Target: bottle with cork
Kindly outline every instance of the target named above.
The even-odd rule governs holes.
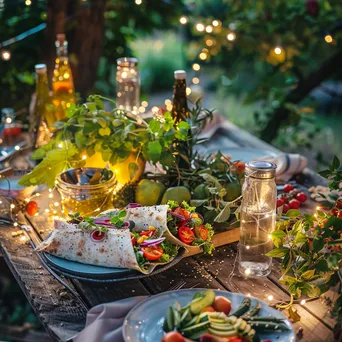
[[[72,103],[76,103],[75,94],[72,73],[68,57],[68,43],[65,38],[65,34],[57,34],[56,47],[56,52],[57,56],[55,62],[55,66],[53,74],[52,82],[53,94],[53,103],[56,108],[56,117],[58,121],[66,117],[66,112]]]
[[[173,94],[173,100],[172,115],[175,120],[175,123],[186,120],[189,116],[189,111],[187,103],[186,86],[186,79],[187,73],[183,70],[176,70],[174,73],[175,82],[173,88],[174,89]]]

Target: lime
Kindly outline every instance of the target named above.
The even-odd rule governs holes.
[[[227,193],[224,197],[224,200],[229,202],[233,201],[241,195],[241,188],[240,184],[236,183],[228,183],[225,187]]]
[[[180,187],[172,187],[167,189],[164,194],[161,203],[166,205],[169,200],[178,201],[176,202],[180,203],[183,201],[189,202],[191,198],[191,195],[189,189],[183,186],[178,186]]]
[[[207,186],[204,184],[199,184],[193,191],[193,199],[206,199],[208,198],[210,193],[209,192]]]

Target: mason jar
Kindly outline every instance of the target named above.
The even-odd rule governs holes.
[[[117,107],[137,114],[140,102],[140,76],[138,68],[138,59],[130,57],[125,57],[117,59],[116,86],[117,96],[116,101]]]
[[[75,175],[79,170],[93,174],[100,169],[92,168],[83,168],[81,169],[71,169],[60,174],[57,178],[56,187],[61,196],[62,210],[63,214],[66,216],[70,214],[80,213],[81,216],[95,216],[104,211],[113,208],[113,195],[117,182],[114,172],[110,179],[102,183],[94,184],[83,184],[77,181],[76,177],[70,177],[70,173],[74,171]]]
[[[242,200],[240,216],[240,232],[239,255],[239,270],[243,275],[254,277],[266,276],[271,272],[272,258],[266,255],[273,247],[271,236],[271,232],[275,229],[276,215],[276,202],[277,192],[275,180],[275,172],[277,166],[273,163],[265,161],[253,161],[246,164],[246,172],[245,181],[242,188]]]

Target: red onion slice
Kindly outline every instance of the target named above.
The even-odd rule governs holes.
[[[145,240],[140,246],[144,247],[148,246],[157,245],[164,241],[165,239],[164,237],[162,238],[155,239]]]
[[[127,206],[127,208],[133,208],[142,207],[142,205],[138,203],[129,203]]]

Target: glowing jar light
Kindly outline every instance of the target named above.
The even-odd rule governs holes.
[[[137,110],[140,106],[140,76],[138,68],[138,59],[130,57],[125,57],[117,59],[116,86],[117,84],[117,96],[116,103],[118,107],[132,112],[137,114]]]

